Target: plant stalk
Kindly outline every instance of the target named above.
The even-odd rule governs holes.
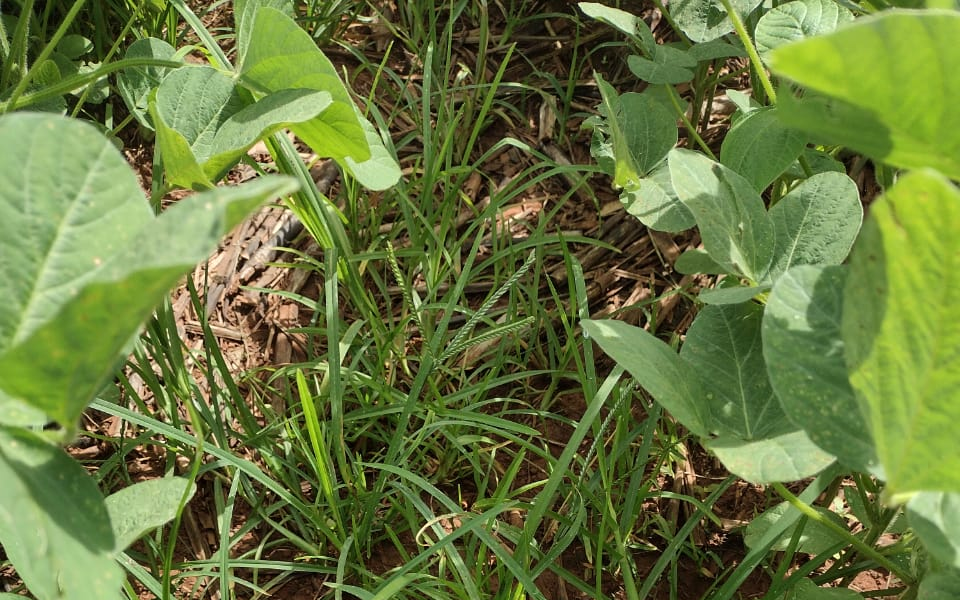
[[[786,500],[808,518],[829,529],[837,535],[846,540],[864,556],[874,561],[879,565],[895,575],[904,583],[912,587],[915,582],[912,576],[880,553],[874,548],[868,545],[841,526],[826,518],[809,505],[805,503],[791,493],[782,483],[775,482],[770,485]]]
[[[731,0],[721,0],[736,31],[738,36],[744,45],[753,66],[769,99],[771,104],[776,104],[776,94],[771,81],[763,66],[762,62],[754,44],[749,35],[741,18],[732,5]]]

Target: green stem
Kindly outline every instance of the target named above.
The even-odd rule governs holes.
[[[781,483],[776,482],[771,484],[776,491],[795,508],[810,519],[827,528],[854,547],[864,556],[874,561],[879,565],[895,575],[906,585],[911,586],[915,583],[913,577],[872,547],[868,545],[841,526],[826,518],[812,507],[796,497]]]
[[[44,47],[34,62],[35,67],[42,65],[52,54],[60,41],[66,34],[68,29],[85,3],[85,0],[77,0],[65,16],[60,26],[49,41]],[[37,68],[31,68],[19,82],[11,94],[7,104],[15,106],[17,98],[25,92],[30,82],[37,71]]]
[[[687,117],[684,109],[682,105],[680,96],[674,87],[670,85],[665,85],[671,101],[684,125],[693,139],[697,144],[711,159],[715,161],[716,157],[709,147],[697,131],[695,127]]]
[[[732,5],[731,0],[721,0],[736,31],[738,36],[744,45],[753,66],[769,99],[771,104],[776,104],[776,94],[771,81],[763,66],[761,59],[747,31],[741,18]]]

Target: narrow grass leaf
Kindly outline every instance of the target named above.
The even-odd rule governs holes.
[[[782,124],[775,107],[765,107],[750,112],[735,122],[723,140],[720,155],[720,162],[745,178],[758,193],[763,191],[799,157],[806,144],[806,137],[798,131]]]
[[[927,10],[921,12],[907,11],[884,11],[878,15],[857,19],[856,23],[826,35],[814,37],[778,48],[769,54],[769,64],[774,72],[820,94],[799,99],[783,93],[778,107],[788,125],[808,131],[824,142],[844,145],[883,162],[904,168],[934,167],[953,178],[960,178],[960,115],[951,99],[960,97],[960,79],[952,75],[960,69],[960,47],[955,42],[960,36],[960,15],[953,11]]]
[[[114,597],[123,582],[122,572],[114,559],[114,538],[103,499],[94,481],[79,464],[62,451],[34,433],[0,426],[0,517],[0,542],[21,577],[33,594],[40,599],[91,600]]]
[[[875,469],[877,460],[866,417],[861,411],[847,377],[841,328],[843,293],[847,272],[844,267],[802,265],[788,270],[776,283],[769,297],[762,323],[763,349],[767,372],[781,406],[790,420],[805,431],[820,448],[836,456],[842,464],[864,472]]]
[[[730,272],[738,272],[755,281],[760,281],[771,263],[775,241],[773,225],[768,218],[762,199],[749,182],[733,171],[699,153],[688,150],[676,149],[669,152],[668,161],[673,187],[681,200],[695,217],[705,247],[711,258]]]
[[[854,21],[854,15],[849,9],[831,0],[794,0],[774,7],[761,16],[755,29],[755,40],[758,52],[764,57],[772,50],[786,43],[832,32],[841,25]]]
[[[892,497],[917,491],[960,492],[960,447],[954,426],[960,419],[960,321],[957,317],[955,298],[960,297],[960,191],[940,175],[928,170],[905,175],[885,196],[871,206],[871,213],[852,254],[844,295],[842,331],[850,380],[864,410],[870,414],[870,425],[887,484],[885,491]]]

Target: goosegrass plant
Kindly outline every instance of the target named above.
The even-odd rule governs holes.
[[[955,288],[953,273],[943,270],[956,258],[957,200],[954,138],[942,134],[956,118],[940,101],[949,84],[943,75],[958,63],[949,40],[960,22],[955,10],[889,11],[855,19],[849,7],[810,0],[796,0],[771,9],[733,3],[706,3],[718,18],[704,20],[703,1],[669,7],[684,40],[683,46],[655,44],[646,23],[625,12],[584,2],[580,7],[632,36],[642,54],[629,61],[632,72],[653,85],[641,93],[619,94],[601,81],[603,120],[598,123],[595,153],[623,190],[623,199],[648,227],[673,231],[697,225],[704,248],[679,257],[677,270],[722,275],[716,287],[700,291],[701,309],[678,352],[642,329],[611,321],[584,321],[584,330],[734,473],[751,482],[769,484],[783,500],[746,527],[747,557],[709,598],[728,599],[772,550],[787,553],[769,563],[772,585],[765,598],[860,598],[856,591],[818,587],[835,580],[845,587],[859,570],[883,567],[897,579],[900,598],[947,598],[957,591],[956,554],[945,541],[953,536],[956,487],[950,470],[960,454],[948,424],[955,411],[956,345],[955,308],[937,297],[929,311],[917,311],[920,294]],[[672,85],[687,78],[698,48],[734,32],[748,55],[755,80],[763,85],[758,104],[732,92],[739,110],[716,158],[687,119],[688,149],[673,149],[677,102]],[[861,207],[855,186],[833,158],[838,150],[840,144],[908,173],[877,178],[890,186],[874,204],[861,233]],[[903,84],[927,99],[921,113],[902,105],[898,91]],[[783,484],[817,475],[799,498]],[[897,544],[877,546],[882,533],[904,534]],[[906,48],[927,58],[919,65],[904,57]],[[777,91],[766,67],[783,78]],[[811,556],[788,576],[795,558]],[[837,496],[845,477],[856,482]]]

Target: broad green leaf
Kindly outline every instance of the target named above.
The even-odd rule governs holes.
[[[805,554],[818,555],[845,541],[826,526],[810,518],[790,525],[767,550],[781,552],[786,550],[797,527],[803,524],[803,530],[800,536],[797,551]],[[757,516],[747,525],[743,537],[744,544],[749,548],[754,548],[767,532],[791,510],[791,505],[786,502],[782,502]],[[820,507],[814,507],[820,515],[843,527],[845,526],[842,518],[835,513]]]
[[[770,265],[774,246],[774,229],[769,220],[762,200],[751,184],[736,173],[699,153],[688,150],[674,149],[668,154],[668,163],[674,188],[678,196],[695,217],[704,245],[711,258],[730,272],[738,272],[755,281],[760,281]]]
[[[370,151],[370,158],[362,162],[356,162],[352,157],[348,156],[344,159],[348,171],[356,180],[369,189],[376,190],[384,190],[396,184],[402,174],[399,166],[392,153],[386,146],[374,126],[357,112],[357,116],[364,131]]]
[[[171,208],[133,231],[133,241],[104,259],[105,265],[72,294],[59,312],[51,316],[26,339],[0,354],[0,389],[8,396],[41,409],[64,426],[74,423],[86,405],[113,373],[116,363],[129,349],[138,328],[167,291],[198,262],[205,260],[222,236],[265,200],[297,188],[290,178],[271,177],[230,188],[217,188],[180,201]],[[130,201],[144,202],[140,191]]]
[[[715,39],[732,32],[734,28],[720,0],[676,0],[670,2],[668,6],[671,14],[676,22],[686,35],[694,42],[705,42]],[[762,0],[731,0],[731,4],[740,16],[744,17],[761,4]]]
[[[627,93],[620,95],[597,74],[597,80],[602,98],[602,111],[605,117],[605,130],[611,141],[615,163],[613,184],[630,192],[638,187],[640,178],[652,171],[664,159],[671,148],[676,145],[678,138],[675,117],[667,105],[662,90],[649,89],[643,93]]]
[[[614,162],[613,183],[615,187],[629,190],[636,188],[642,175],[637,159],[631,151],[624,126],[623,113],[619,95],[614,88],[601,77],[598,72],[594,74],[601,96],[600,112],[604,116],[605,132],[612,148]]]
[[[919,592],[917,597],[921,600],[954,600],[960,596],[960,569],[948,569],[940,572],[930,573],[925,576],[920,585]]]
[[[799,100],[784,92],[778,108],[787,124],[811,132],[823,141],[845,145],[871,157],[896,166],[908,168],[933,167],[953,178],[960,178],[960,111],[956,110],[952,99],[960,96],[960,79],[954,76],[960,69],[960,13],[952,11],[926,10],[922,11],[884,11],[875,16],[857,19],[855,23],[827,35],[814,37],[778,48],[769,54],[769,64],[774,72],[818,93]]]
[[[111,257],[135,240],[136,231],[151,220],[152,213],[129,166],[114,146],[91,126],[81,122],[46,115],[22,113],[0,117],[0,146],[20,149],[8,154],[0,166],[0,254],[10,259],[0,261],[0,273],[5,289],[4,302],[0,303],[0,356],[30,337],[39,327],[53,318],[87,282],[94,278]]]
[[[954,493],[922,492],[913,496],[907,504],[907,513],[910,525],[923,542],[925,548],[940,562],[954,568],[960,568],[960,494]]]
[[[176,477],[170,477],[140,482],[126,487],[112,494],[105,499],[105,505],[112,527],[114,542],[114,553],[119,554],[147,532],[163,525],[175,517],[186,493],[188,501],[195,493],[195,485],[188,479]]]
[[[235,165],[258,140],[265,138],[277,131],[314,118],[329,106],[332,101],[329,93],[318,91],[291,89],[268,94],[229,117],[217,130],[209,156],[201,156],[205,172],[211,180],[218,181]]]
[[[705,437],[710,433],[709,426],[711,419],[708,406],[701,402],[703,395],[698,379],[692,375],[690,368],[669,346],[644,330],[613,320],[583,320],[582,325],[585,332],[594,339],[603,351],[625,368],[654,399],[695,435]]]
[[[654,85],[663,84],[677,84],[687,82],[693,79],[695,69],[697,65],[697,60],[683,49],[665,45],[655,45],[650,59],[635,55],[629,56],[627,60],[628,66],[631,72],[640,79]]]
[[[656,42],[649,27],[640,17],[628,12],[614,7],[592,2],[578,2],[578,7],[588,16],[611,26],[633,38],[639,38],[640,44],[646,52],[652,52]]]
[[[161,84],[163,78],[172,70],[166,67],[144,66],[125,69],[117,75],[117,88],[128,109],[141,125],[150,129],[154,129],[148,113],[148,102],[151,92]],[[149,58],[167,60],[173,60],[177,50],[164,41],[154,38],[145,38],[134,42],[126,51],[125,58]]]
[[[157,90],[155,103],[151,107],[157,124],[158,140],[170,182],[187,188],[210,187],[227,173],[257,141],[285,127],[313,119],[331,105],[331,95],[327,92],[304,89],[287,89],[268,94],[253,103],[247,103],[241,97],[232,79],[210,67],[181,69],[167,76]]]
[[[806,138],[798,131],[784,126],[777,115],[775,106],[752,111],[738,120],[729,131],[721,145],[720,162],[748,180],[757,192],[762,192],[799,157],[806,143]]]
[[[862,472],[873,471],[877,461],[867,421],[861,411],[847,377],[841,333],[841,316],[846,269],[839,266],[812,266],[802,265],[790,269],[776,282],[768,299],[762,323],[763,350],[768,376],[782,408],[791,422],[803,429],[814,443],[839,459],[841,463]]]
[[[854,17],[851,11],[831,0],[794,0],[775,7],[763,15],[758,21],[755,33],[755,40],[759,53],[764,57],[773,49],[789,42],[827,33],[833,31],[842,24],[853,21]]]
[[[11,408],[33,407],[65,426],[72,425],[94,393],[100,388],[156,302],[195,263],[201,261],[229,228],[257,203],[293,188],[285,179],[217,191],[181,201],[161,217],[155,219],[130,168],[113,145],[88,124],[50,115],[18,113],[0,118],[0,144],[18,145],[22,151],[10,154],[0,167],[0,244],[6,244],[1,255],[18,257],[16,261],[0,261],[0,274],[8,287],[0,313],[0,422],[21,423],[37,416],[11,418]]]
[[[282,12],[270,7],[261,7],[256,11],[249,41],[240,71],[238,82],[261,95],[288,89],[308,89],[330,93],[333,103],[316,118],[290,127],[293,132],[319,155],[330,157],[349,170],[361,185],[373,189],[383,189],[396,182],[400,175],[399,166],[385,148],[372,152],[371,145],[382,146],[376,133],[371,134],[372,126],[364,124],[347,90],[329,59],[319,50],[311,37],[291,18]]]
[[[760,327],[763,309],[759,304],[747,303],[743,304],[704,307],[688,330],[680,355],[697,375],[705,392],[705,400],[710,406],[709,412],[720,426],[715,431],[722,437],[733,437],[743,440],[759,440],[787,433],[793,429],[776,400],[767,377],[762,351]]]
[[[803,150],[802,155],[812,173],[810,174],[816,174],[830,172],[846,173],[846,168],[843,163],[837,160],[827,153],[813,148],[808,147]],[[808,175],[798,160],[793,163],[785,172],[785,176],[795,179],[806,179]]]
[[[835,458],[817,447],[801,429],[759,440],[747,441],[730,437],[722,437],[704,441],[704,446],[715,454],[720,461],[733,473],[745,480],[754,483],[795,481],[816,475],[835,462]]]
[[[819,451],[805,435],[789,422],[775,397],[766,374],[760,331],[763,309],[759,304],[749,303],[705,306],[689,329],[680,356],[699,380],[705,394],[698,399],[709,406],[708,411],[713,418],[712,429],[718,437],[703,441],[721,460],[730,471],[751,482],[788,481],[813,475],[830,464],[834,458]]]
[[[863,212],[856,184],[844,173],[827,172],[815,175],[803,181],[769,210],[768,217],[773,223],[776,243],[772,262],[765,281],[773,282],[791,267],[798,265],[831,265],[840,264],[846,259],[860,229]]]
[[[929,170],[907,174],[874,205],[851,255],[850,271],[845,288],[842,330],[849,376],[863,410],[870,414],[871,431],[887,482],[885,490],[893,499],[917,491],[960,492],[960,441],[954,427],[960,420],[960,328],[956,300],[960,295],[960,192],[940,175]]]
[[[125,579],[113,557],[114,541],[103,499],[93,480],[82,467],[64,452],[32,432],[0,426],[0,517],[0,543],[22,579],[37,599],[93,600],[115,597]]]
[[[689,55],[698,61],[717,60],[715,59],[741,56],[746,56],[746,52],[742,46],[732,44],[722,39],[717,39],[706,42],[693,44],[687,51]]]
[[[701,291],[698,297],[700,301],[706,304],[722,305],[725,304],[738,304],[749,301],[758,295],[770,289],[770,285],[754,286],[738,286],[712,288]]]
[[[674,265],[674,269],[678,272],[684,274],[694,274],[698,273],[709,274],[726,274],[725,270],[713,260],[705,250],[697,248],[686,251],[680,255]]]
[[[785,600],[862,600],[863,596],[854,590],[846,588],[826,588],[820,587],[808,579],[804,578],[797,581],[796,585],[790,589]]]
[[[56,46],[56,50],[68,58],[72,60],[78,59],[82,56],[92,51],[94,47],[92,41],[78,34],[66,34]]]
[[[243,64],[247,48],[250,43],[255,14],[262,7],[269,7],[277,10],[291,17],[295,17],[294,9],[292,0],[235,0],[233,4],[234,20],[236,32],[237,52],[236,64]]]
[[[623,191],[621,198],[625,205],[627,212],[639,219],[647,227],[656,231],[677,232],[689,229],[696,225],[693,215],[679,199],[673,189],[667,164],[664,162],[659,165],[644,178],[640,180],[637,189]]]

